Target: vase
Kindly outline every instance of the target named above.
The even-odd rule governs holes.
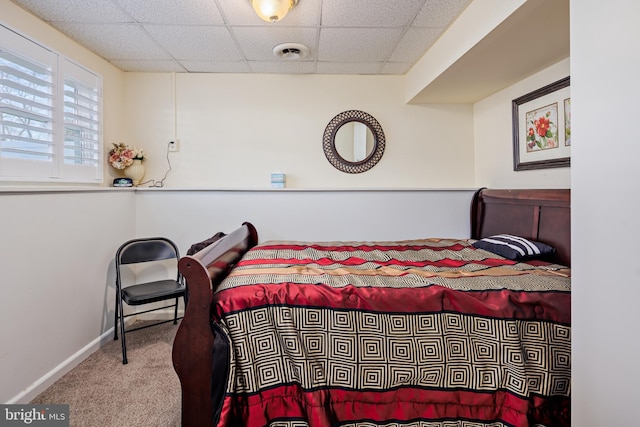
[[[145,173],[145,167],[140,159],[134,159],[133,164],[124,169],[124,175],[128,178],[132,179],[134,186],[138,186],[143,177]]]

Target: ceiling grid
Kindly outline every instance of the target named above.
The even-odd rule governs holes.
[[[420,58],[471,1],[467,0],[404,0],[400,1],[378,0],[300,0],[284,19],[275,23],[264,22],[254,13],[249,0],[11,0],[124,71],[141,72],[275,73],[288,74],[404,74]],[[301,44],[309,48],[309,54],[297,60],[288,60],[273,54],[274,48],[284,43]]]

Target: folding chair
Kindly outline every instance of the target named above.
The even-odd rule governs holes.
[[[169,278],[127,285],[123,283],[123,275],[122,266],[131,264],[156,263],[163,261],[162,268],[166,262],[171,262],[169,268],[177,270],[177,264],[180,257],[177,246],[169,239],[162,237],[154,237],[129,240],[120,246],[115,256],[116,272],[116,303],[114,329],[114,340],[118,339],[118,321],[120,329],[123,360],[123,365],[128,363],[127,357],[125,332],[129,332],[173,321],[176,325],[178,318],[178,306],[179,298],[183,297],[186,305],[186,287],[183,278],[179,272]],[[128,317],[164,309],[174,307],[173,319],[161,321],[125,330],[124,320]],[[131,306],[136,306],[174,299],[174,303],[172,304],[124,315],[123,302]],[[159,271],[167,271],[165,267]],[[168,261],[175,259],[175,263]]]

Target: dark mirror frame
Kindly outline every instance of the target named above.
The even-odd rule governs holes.
[[[358,110],[347,110],[333,117],[325,129],[323,137],[323,148],[325,155],[331,164],[340,171],[347,173],[361,173],[370,169],[378,163],[384,153],[385,143],[385,136],[381,126],[375,118],[368,113]],[[337,151],[335,144],[335,137],[341,125],[355,121],[365,124],[373,134],[373,148],[370,154],[363,161],[354,162],[344,159]]]

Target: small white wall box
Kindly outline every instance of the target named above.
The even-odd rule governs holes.
[[[272,173],[271,176],[271,187],[274,188],[285,188],[286,184],[286,174],[282,173]]]

